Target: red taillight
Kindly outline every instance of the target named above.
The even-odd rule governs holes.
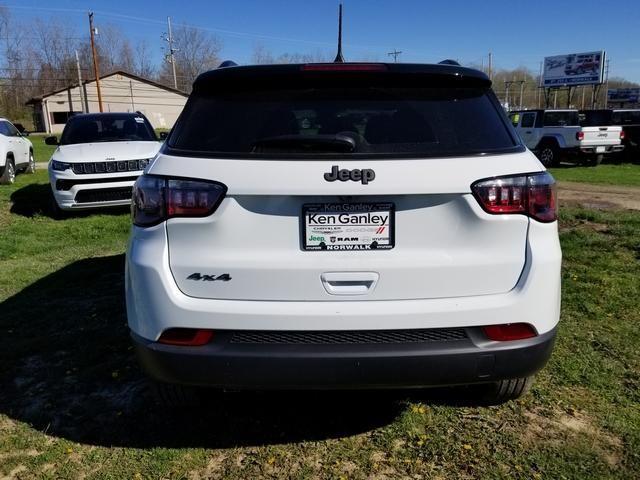
[[[524,323],[513,323],[515,324],[495,325],[487,326],[483,327],[484,332],[488,339],[495,341],[505,341],[520,340],[530,338],[537,336],[537,333],[531,325]]]
[[[374,71],[387,71],[387,66],[383,64],[367,63],[319,63],[317,64],[306,64],[301,66],[301,71]]]
[[[163,344],[183,346],[201,346],[210,342],[213,337],[213,331],[204,329],[176,328],[172,328],[164,331],[161,335],[158,342]]]
[[[555,179],[547,172],[524,175],[499,177],[475,182],[471,187],[473,194],[484,210],[492,214],[524,214],[541,222],[552,222],[557,219],[556,202],[556,192]]]
[[[625,138],[625,134],[624,130],[621,130],[620,133],[620,138],[621,140]]]
[[[132,211],[133,223],[138,226],[150,226],[155,225],[169,218],[180,217],[201,217],[211,215],[216,209],[226,193],[226,187],[220,183],[200,180],[172,179],[150,175],[141,175],[134,185],[132,199]]]
[[[578,141],[582,141],[584,138],[584,132],[580,131],[578,131],[575,136]]]

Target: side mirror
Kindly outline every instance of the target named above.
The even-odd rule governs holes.
[[[50,145],[57,145],[59,144],[58,140],[56,136],[50,136],[45,138],[45,144]]]
[[[168,136],[168,132],[160,132],[159,136],[161,140],[165,140]]]

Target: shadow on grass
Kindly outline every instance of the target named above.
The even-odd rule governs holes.
[[[10,197],[11,204],[10,211],[11,213],[27,217],[32,217],[36,215],[41,215],[58,220],[66,218],[71,216],[76,217],[84,217],[95,214],[120,215],[127,212],[130,208],[127,206],[76,211],[62,213],[54,208],[53,199],[50,185],[41,183],[32,183],[13,192]]]
[[[465,390],[435,390],[413,394],[407,391],[282,393],[227,393],[200,409],[183,411],[168,411],[156,406],[134,356],[127,328],[123,294],[124,255],[80,260],[41,279],[0,304],[0,412],[15,420],[30,424],[38,430],[73,441],[106,446],[143,447],[202,447],[209,448],[259,445],[340,437],[364,432],[390,423],[405,409],[407,399],[436,403],[459,404]]]

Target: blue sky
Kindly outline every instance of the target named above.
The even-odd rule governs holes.
[[[388,52],[395,48],[402,51],[401,62],[432,62],[451,57],[465,63],[481,64],[491,50],[497,69],[524,66],[537,71],[542,57],[549,55],[605,49],[611,62],[611,76],[621,76],[640,83],[640,2],[634,1],[583,0],[579,2],[558,0],[520,1],[399,0],[395,1],[369,0],[345,0],[344,51],[347,60],[365,58],[386,61]],[[166,16],[171,16],[174,23],[187,23],[218,35],[223,43],[222,56],[243,63],[249,62],[256,44],[260,44],[276,55],[283,53],[313,53],[319,51],[330,57],[335,51],[337,0],[320,0],[303,2],[243,0],[184,0],[116,0],[91,2],[76,0],[10,0],[3,3],[17,19],[25,19],[34,15],[46,18],[56,15],[75,25],[83,34],[86,29],[86,10],[96,11],[96,24],[116,24],[135,41],[145,38],[153,48],[156,61],[162,56],[160,35],[165,31]]]

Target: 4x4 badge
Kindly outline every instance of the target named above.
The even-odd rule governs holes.
[[[339,180],[343,182],[350,180],[353,181],[360,181],[364,186],[375,179],[375,172],[371,169],[355,169],[351,170],[345,169],[339,169],[339,166],[333,165],[331,171],[324,174],[324,179],[329,182]]]
[[[193,273],[187,277],[187,280],[202,281],[229,281],[233,278],[227,273],[219,275],[212,275],[197,273]]]

